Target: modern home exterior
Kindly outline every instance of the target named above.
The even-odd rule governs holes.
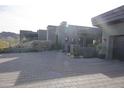
[[[38,35],[37,32],[35,32],[27,30],[20,30],[20,42],[24,42],[28,41],[37,40],[38,39]]]
[[[115,59],[124,60],[124,6],[119,7],[117,8],[102,14],[97,16],[93,18],[92,17],[92,21],[93,25],[98,27],[102,29],[102,43],[103,49],[105,53],[105,58],[108,59]]]
[[[72,25],[68,25],[67,32],[67,36],[69,40],[69,43],[73,42],[71,43],[77,43],[81,45],[83,47],[88,47],[89,45],[93,45],[93,41],[101,40],[101,30],[99,28],[91,27],[82,26]]]
[[[20,30],[20,42],[24,43],[22,42],[26,41],[25,42],[36,40],[38,40],[45,41],[43,40],[48,41],[52,44],[55,44],[56,43],[56,39],[57,31],[56,30],[57,26],[49,25],[48,24],[47,30],[43,30],[41,29],[37,30],[37,32],[30,31],[28,30]]]
[[[101,40],[101,30],[99,28],[91,27],[80,26],[72,25],[67,25],[67,22],[63,21],[64,22],[61,22],[59,26],[49,25],[47,26],[47,30],[42,30],[40,29],[36,31],[38,32],[35,32],[23,30],[20,31],[20,41],[23,41],[24,38],[26,41],[40,40],[42,41],[46,40],[47,43],[48,41],[53,48],[58,48],[58,49],[60,48],[65,51],[68,50],[72,43],[73,45],[74,43],[80,45],[82,47],[88,47],[89,45],[93,45],[93,41]]]

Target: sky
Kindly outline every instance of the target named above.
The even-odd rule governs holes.
[[[67,23],[73,25],[88,26],[92,26],[91,19],[91,18],[108,11],[118,7],[124,5],[124,0],[3,0],[0,4],[0,32],[5,31],[19,33],[19,30],[27,30],[36,31],[39,29],[47,29],[45,28],[49,25],[58,25],[63,21],[67,21]]]

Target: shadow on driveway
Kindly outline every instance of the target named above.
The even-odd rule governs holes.
[[[18,85],[28,83],[45,80],[52,79],[67,77],[70,77],[80,75],[94,74],[101,73],[111,78],[120,77],[120,76],[124,76],[124,62],[114,61],[106,61],[101,59],[93,58],[86,59],[86,58],[77,59],[73,59],[69,57],[62,53],[54,51],[50,51],[52,52],[33,53],[20,53],[10,54],[2,54],[0,61],[2,61],[2,58],[7,58],[5,59],[16,57],[15,59],[11,60],[6,60],[6,62],[1,62],[0,65],[0,73],[13,72],[20,71],[20,73],[16,81],[15,85]]]

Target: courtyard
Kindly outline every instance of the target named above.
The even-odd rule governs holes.
[[[72,58],[59,51],[45,51],[47,52],[21,53],[16,53],[0,54],[0,87],[12,87],[16,88],[17,87],[22,88],[29,87],[38,88],[36,87],[47,88],[62,88],[66,87],[68,88],[72,88],[97,87],[95,88],[104,87],[118,87],[124,87],[124,62],[122,61],[114,60],[110,60],[112,61],[95,58]]]

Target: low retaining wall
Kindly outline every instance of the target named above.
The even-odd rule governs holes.
[[[71,55],[78,56],[82,56],[88,58],[92,57],[96,57],[97,55],[96,48],[94,47],[81,47],[78,45],[71,45],[70,50]]]
[[[0,53],[17,53],[30,52],[39,52],[37,50],[30,48],[6,48],[8,49],[4,49],[0,50]]]

